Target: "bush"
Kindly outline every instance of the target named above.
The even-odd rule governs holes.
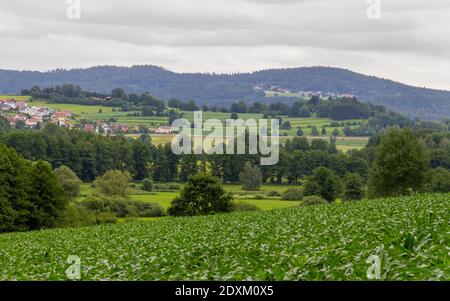
[[[307,196],[303,198],[302,203],[302,204],[307,206],[312,205],[327,204],[328,202],[324,199],[319,196],[311,195],[312,196]]]
[[[432,170],[431,175],[431,180],[429,184],[428,185],[428,190],[432,192],[445,193],[450,192],[450,171],[444,168],[441,167],[436,169]]]
[[[74,199],[79,195],[80,191],[81,181],[73,171],[69,168],[63,165],[54,171],[59,183],[64,190],[66,194],[70,199]]]
[[[171,183],[173,184],[169,184],[168,187],[168,189],[173,190],[180,190],[181,188],[181,186],[177,184]]]
[[[234,202],[232,205],[232,211],[237,212],[243,212],[254,211],[258,211],[260,210],[256,205],[247,203],[239,202]]]
[[[264,196],[260,194],[255,194],[253,198],[257,200],[260,200],[265,199],[265,196]]]
[[[65,227],[73,227],[93,225],[96,224],[96,218],[94,212],[88,209],[82,205],[74,202],[70,202],[62,218],[61,224],[58,226]]]
[[[147,178],[143,180],[142,189],[142,190],[150,192],[153,190],[153,181],[151,179]]]
[[[117,217],[114,213],[108,212],[104,212],[96,215],[96,223],[99,224],[113,224],[117,223],[118,218]]]
[[[150,202],[141,202],[137,201],[133,203],[136,207],[136,210],[139,217],[158,217],[165,216],[165,212],[162,206],[161,207],[158,203]]]
[[[266,194],[269,196],[273,196],[278,197],[280,196],[280,193],[276,191],[272,191],[274,190],[270,191]]]
[[[157,190],[169,190],[168,186],[167,185],[159,184],[154,184],[154,189]]]
[[[290,188],[283,193],[281,197],[284,200],[301,200],[303,196],[303,193],[301,189],[295,188]]]
[[[119,217],[133,216],[137,216],[137,212],[136,207],[133,202],[127,199],[118,197],[96,196],[90,196],[80,203],[90,210],[99,213],[103,213],[108,212],[116,214],[118,218]]]
[[[212,176],[205,174],[199,174],[190,177],[188,181],[181,191],[180,196],[175,198],[171,203],[171,206],[168,211],[169,214],[175,216],[185,216],[204,215],[225,212],[230,212],[232,208],[231,204],[232,194],[226,193],[218,179]]]
[[[94,183],[96,188],[100,193],[111,196],[125,196],[131,176],[127,171],[112,170],[105,173],[104,175],[97,177]]]
[[[155,203],[151,203],[131,200],[124,198],[116,197],[94,196],[90,196],[81,202],[81,205],[92,212],[96,214],[105,213],[111,213],[120,218],[127,217],[157,217],[165,215],[165,211],[159,204]]]

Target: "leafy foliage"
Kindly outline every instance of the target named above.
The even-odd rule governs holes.
[[[282,196],[281,196],[283,200],[301,200],[303,197],[303,192],[301,189],[297,188],[291,188],[283,192]]]
[[[314,205],[327,204],[328,202],[320,196],[311,195],[309,196],[305,196],[302,200],[302,204],[307,206]]]
[[[325,167],[320,167],[315,169],[312,176],[308,178],[304,186],[304,192],[305,196],[309,196],[314,195],[320,196],[330,202],[334,201],[338,197],[342,191],[342,185],[339,179],[333,172],[333,171]]]
[[[353,173],[348,173],[344,179],[344,192],[343,199],[347,201],[354,200],[359,200],[363,198],[365,194],[364,187],[361,177],[357,174]]]
[[[168,210],[168,214],[175,216],[185,216],[204,215],[231,211],[232,207],[231,201],[232,197],[229,193],[226,193],[218,179],[212,176],[205,174],[199,174],[190,177],[188,181],[181,191],[180,196],[175,198],[172,202],[171,206]]]
[[[0,144],[0,232],[19,231],[35,230],[45,228],[50,228],[56,226],[59,222],[67,206],[67,199],[53,171],[49,165],[43,161],[33,162],[28,161],[19,156],[15,151]]]
[[[127,171],[113,170],[107,172],[103,175],[98,177],[94,182],[94,185],[100,193],[110,196],[126,196],[127,192],[128,185],[131,178],[130,174]]]
[[[371,264],[366,262],[368,256],[377,255],[381,259],[381,280],[446,280],[450,278],[448,250],[448,227],[450,200],[449,195],[428,194],[390,199],[367,200],[322,206],[307,206],[281,210],[226,214],[188,218],[167,218],[150,222],[141,222],[72,229],[55,229],[37,232],[0,234],[1,253],[0,260],[0,280],[67,280],[65,271],[69,267],[65,260],[70,255],[75,254],[81,258],[81,280],[308,280],[367,280],[367,271]]]
[[[252,166],[251,162],[246,162],[242,171],[239,175],[240,181],[243,186],[243,190],[253,191],[257,191],[259,190],[262,183],[262,178],[260,170],[257,166]]]
[[[66,193],[66,194],[69,198],[74,199],[80,194],[80,186],[82,182],[72,170],[66,166],[65,167],[64,165],[54,170],[58,180],[61,186]]]
[[[429,159],[425,148],[419,139],[416,137],[411,129],[402,129],[392,128],[381,136],[381,142],[377,149],[375,160],[369,173],[369,192],[370,196],[388,196],[403,195],[423,189],[426,179],[429,166]]]
[[[142,190],[149,192],[153,191],[153,186],[154,188],[153,181],[151,179],[147,178],[143,180],[142,186]]]

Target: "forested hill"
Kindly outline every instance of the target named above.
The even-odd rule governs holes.
[[[364,75],[338,68],[316,67],[268,70],[251,73],[233,74],[229,75],[221,74],[177,73],[153,66],[139,66],[127,67],[101,66],[85,69],[59,70],[47,72],[17,71],[0,70],[0,94],[6,94],[17,93],[34,85],[46,87],[67,83],[79,84],[86,90],[104,93],[109,93],[113,88],[122,87],[128,92],[141,93],[147,91],[152,95],[163,99],[178,98],[182,100],[195,100],[199,103],[226,105],[238,100],[269,102],[283,100],[288,102],[293,100],[286,97],[265,97],[264,90],[269,89],[275,86],[292,91],[320,91],[324,93],[347,94],[355,95],[363,102],[369,102],[379,104],[412,117],[419,117],[425,119],[437,119],[450,117],[450,91],[442,91],[430,89],[413,87],[388,80]],[[258,85],[262,89],[255,89]]]

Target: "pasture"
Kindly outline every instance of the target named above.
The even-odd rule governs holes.
[[[107,121],[114,119],[117,124],[127,125],[132,128],[137,128],[142,125],[148,127],[157,127],[167,125],[168,121],[168,117],[151,116],[134,116],[137,112],[122,112],[119,108],[115,108],[102,106],[92,106],[68,104],[50,104],[44,101],[33,101],[29,105],[42,106],[47,106],[56,110],[68,110],[76,114],[75,123],[83,119],[94,122],[97,121]],[[335,129],[341,134],[337,138],[336,144],[339,150],[345,151],[352,149],[359,149],[365,146],[368,140],[366,137],[347,137],[343,136],[343,129],[346,125],[351,128],[355,128],[361,123],[367,121],[357,119],[340,121],[338,126],[333,124],[334,121],[328,118],[319,118],[315,117],[305,118],[293,118],[282,115],[282,122],[289,121],[291,125],[291,130],[286,130],[280,129],[280,140],[284,141],[295,136],[299,127],[310,140],[312,137],[312,127],[315,126],[320,133],[323,127],[327,131],[327,135],[314,137],[320,139],[329,139]],[[226,119],[230,119],[230,113],[214,112],[203,112],[203,121],[210,119],[217,119],[224,123]],[[162,136],[154,135],[152,138],[155,145],[164,144],[171,141],[174,136]],[[263,118],[263,114],[244,113],[246,114],[238,114],[238,117],[243,120],[252,119],[258,120]],[[189,112],[185,111],[183,117],[192,122],[194,118],[193,112]]]
[[[263,185],[260,191],[248,192],[241,189],[242,186],[237,184],[225,184],[223,189],[234,194],[234,201],[244,203],[252,204],[263,210],[269,210],[287,208],[297,206],[301,203],[298,201],[287,201],[283,200],[279,197],[268,196],[267,193],[271,191],[275,191],[281,194],[286,190],[293,187],[299,187],[292,185]],[[171,202],[175,197],[179,195],[179,191],[175,190],[171,191],[159,191],[156,189],[152,192],[147,192],[139,189],[139,184],[131,184],[128,190],[131,199],[137,201],[158,203],[160,205],[165,209],[169,208]],[[95,190],[90,183],[83,183],[81,187],[80,195],[79,199],[81,199],[92,194]],[[183,184],[178,184],[181,188]],[[164,183],[166,186],[168,183]]]

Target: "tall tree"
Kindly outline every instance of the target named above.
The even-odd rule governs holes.
[[[373,197],[403,195],[416,191],[420,191],[424,186],[428,172],[429,166],[429,159],[425,147],[409,128],[404,129],[392,128],[381,136],[381,142],[376,151],[375,160],[369,172],[369,195]]]
[[[175,198],[171,203],[168,213],[175,216],[183,216],[204,215],[225,212],[230,212],[232,209],[232,205],[231,201],[232,197],[229,193],[226,193],[218,179],[212,176],[205,174],[199,174],[191,177],[181,191],[180,196]]]
[[[242,171],[239,175],[240,181],[243,186],[243,190],[256,191],[260,190],[259,189],[262,184],[262,178],[260,169],[256,166],[252,166],[251,162],[246,162]]]
[[[314,170],[313,174],[307,181],[304,186],[304,196],[313,195],[321,196],[329,202],[333,201],[339,196],[342,191],[342,185],[338,177],[334,173],[331,169],[324,167],[319,167]]]

